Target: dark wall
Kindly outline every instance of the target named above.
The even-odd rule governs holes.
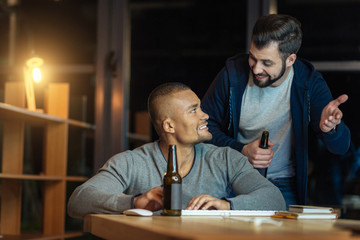
[[[163,1],[163,6],[141,4],[147,1],[130,1],[131,17],[131,90],[130,108],[132,112],[146,110],[146,100],[151,90],[161,83],[172,81],[178,81],[188,84],[201,98],[227,58],[241,51],[245,51],[246,1],[234,1],[226,0],[221,2],[212,0],[204,1],[182,1],[183,4],[176,5],[176,1]]]

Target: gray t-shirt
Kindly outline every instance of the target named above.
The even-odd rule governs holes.
[[[242,143],[247,144],[261,138],[262,132],[266,130],[269,131],[269,139],[276,145],[272,147],[274,154],[273,159],[269,167],[268,167],[267,178],[291,177],[295,175],[294,162],[294,158],[292,155],[293,133],[292,117],[290,110],[290,99],[291,87],[293,79],[293,67],[291,70],[286,80],[279,87],[270,87],[260,88],[254,84],[252,74],[249,74],[249,81],[243,96],[242,104],[239,127],[238,141]]]
[[[162,186],[163,177],[167,167],[167,163],[160,149],[158,142],[150,143],[131,151],[126,151],[116,155],[109,159],[96,175],[75,189],[69,200],[68,209],[69,215],[73,217],[81,217],[91,213],[120,213],[125,210],[131,208],[131,198],[135,195],[143,193],[157,186]],[[227,197],[227,188],[230,184],[237,196],[228,199],[231,203],[233,209],[285,210],[285,202],[280,192],[274,185],[264,178],[252,167],[244,156],[237,151],[227,147],[217,147],[213,145],[200,143],[195,146],[195,156],[193,165],[190,171],[182,180],[183,200],[182,207],[185,208],[192,197],[202,194],[207,194],[220,199]]]

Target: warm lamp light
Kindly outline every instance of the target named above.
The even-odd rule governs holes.
[[[32,57],[26,61],[26,65],[32,73],[33,80],[36,82],[39,82],[41,79],[41,73],[40,68],[43,64],[44,62],[42,58],[36,57]]]
[[[24,75],[25,87],[27,102],[27,106],[29,110],[36,110],[35,94],[34,91],[33,81],[38,82],[41,80],[41,73],[40,68],[43,64],[44,62],[42,58],[37,57],[33,57],[29,59],[26,62],[24,69]]]
[[[41,78],[41,72],[39,68],[33,68],[32,73],[33,78],[35,82],[40,82]]]

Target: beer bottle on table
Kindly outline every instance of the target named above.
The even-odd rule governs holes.
[[[268,147],[268,144],[269,132],[267,131],[263,131],[262,136],[259,147],[265,149],[269,148]],[[267,169],[269,168],[264,168],[266,169],[261,169],[259,170],[261,174],[265,177],[266,177],[267,173]]]
[[[163,181],[163,209],[161,215],[170,216],[180,216],[182,207],[182,180],[180,175],[178,171],[177,159],[176,150],[176,145],[169,145],[168,159],[167,166],[167,171],[164,176]]]

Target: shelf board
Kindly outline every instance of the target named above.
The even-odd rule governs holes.
[[[78,120],[68,119],[69,120],[65,120],[69,123],[69,125],[80,127],[85,129],[94,130],[95,130],[95,125],[92,124],[79,121]]]
[[[79,127],[91,130],[95,130],[95,126],[91,124],[75,120],[70,119],[66,119],[41,112],[33,111],[20,107],[13,106],[5,103],[0,103],[0,119],[13,121],[14,119],[23,120],[32,123],[36,124],[53,123],[66,123],[70,125]]]
[[[31,174],[16,174],[0,173],[0,179],[4,179],[23,180],[32,180],[51,181],[60,181],[64,180],[69,181],[75,181],[82,182],[87,180],[88,179],[87,177],[79,176],[51,176],[45,175],[39,174],[41,175]]]

